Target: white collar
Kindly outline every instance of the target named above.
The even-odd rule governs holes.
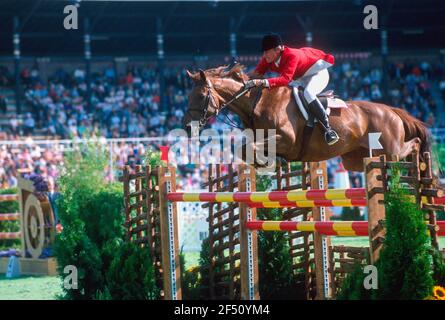
[[[275,67],[279,67],[279,66],[281,59],[281,54],[277,61],[276,61],[273,63],[277,66]]]

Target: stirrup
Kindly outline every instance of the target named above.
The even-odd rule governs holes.
[[[325,133],[325,140],[328,145],[333,145],[339,141],[339,137],[335,130],[330,130]]]

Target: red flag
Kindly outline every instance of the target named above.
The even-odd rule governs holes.
[[[165,161],[167,164],[168,166],[168,155],[169,147],[167,146],[160,146],[161,154],[161,161]]]

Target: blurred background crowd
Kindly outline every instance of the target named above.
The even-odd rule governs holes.
[[[85,71],[79,67],[70,72],[60,68],[44,80],[37,66],[21,70],[21,80],[24,86],[24,101],[27,111],[24,118],[20,119],[14,114],[6,114],[7,98],[0,95],[0,108],[7,120],[2,126],[3,139],[10,140],[26,138],[30,141],[37,136],[43,136],[47,139],[69,139],[73,137],[88,137],[93,131],[106,138],[132,138],[163,137],[170,130],[182,127],[181,121],[188,104],[188,94],[193,85],[184,68],[173,67],[165,71],[166,91],[165,95],[160,95],[159,75],[157,69],[144,66],[129,66],[125,72],[119,73],[111,66],[93,74],[90,100],[88,100],[85,78]],[[445,73],[443,64],[431,64],[425,61],[406,61],[390,63],[389,88],[391,105],[402,107],[418,118],[432,126],[443,127],[443,119],[436,119],[437,105],[443,104],[445,96]],[[15,185],[18,171],[29,170],[54,179],[57,175],[57,163],[63,160],[62,151],[52,147],[36,146],[29,143],[20,146],[2,145],[0,153],[0,182],[3,187]],[[337,94],[344,99],[376,101],[382,101],[382,69],[364,66],[356,60],[343,60],[330,69],[331,79],[328,89],[334,89]],[[112,146],[117,169],[127,163],[139,165],[146,150],[146,143],[122,143]],[[6,88],[13,85],[9,70],[4,67],[0,67],[2,85]],[[214,120],[212,126],[221,129],[227,125]],[[431,87],[439,88],[440,95],[432,96]],[[246,65],[246,73],[256,65],[251,63]],[[338,167],[330,165],[330,177]],[[165,108],[161,111],[160,104],[162,98]],[[186,175],[192,180],[194,175],[190,172]],[[361,183],[355,177],[351,180],[357,184]],[[199,175],[195,175],[195,180],[199,181]]]

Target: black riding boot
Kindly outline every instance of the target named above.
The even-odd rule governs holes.
[[[309,110],[318,120],[321,124],[322,126],[325,130],[325,138],[326,142],[328,145],[332,145],[336,143],[339,139],[339,137],[337,133],[330,127],[327,114],[326,111],[321,103],[318,99],[315,99],[314,101],[309,104],[308,105]]]

